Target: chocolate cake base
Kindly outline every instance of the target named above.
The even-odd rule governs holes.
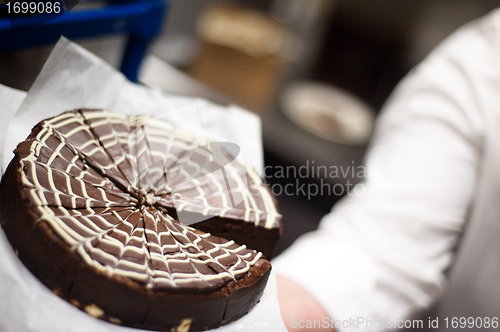
[[[187,177],[175,193],[164,178],[176,179],[177,174],[169,172],[163,163],[163,177],[158,177],[158,167],[148,163],[158,155],[170,162],[162,149],[171,149],[165,142],[174,143],[177,149],[194,145],[188,136],[169,136],[168,125],[156,121],[148,128],[141,117],[133,118],[100,110],[77,110],[43,121],[35,127],[25,142],[20,143],[0,183],[0,223],[15,252],[23,263],[39,280],[56,294],[90,315],[120,325],[162,331],[200,331],[221,326],[246,314],[261,298],[272,266],[265,256],[270,257],[281,232],[278,215],[269,194],[253,173],[244,181],[245,166],[231,166],[232,182],[252,181],[249,188],[238,184],[237,194],[244,198],[240,205],[228,206],[220,184]],[[206,216],[205,211],[216,211],[220,214],[191,225],[182,224],[177,218],[177,213],[200,213]],[[175,157],[174,162],[185,162],[188,169],[196,162],[212,165],[202,153],[195,149],[199,153],[188,158]],[[128,135],[135,135],[137,150],[133,155],[124,142]],[[147,134],[142,137],[136,132],[138,128]],[[198,196],[201,191],[207,193],[207,198]],[[242,220],[235,219],[241,212]],[[169,164],[174,170],[177,164]]]

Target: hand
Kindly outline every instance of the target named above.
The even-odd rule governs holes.
[[[335,331],[331,324],[325,323],[330,321],[330,317],[315,298],[307,291],[298,284],[291,280],[283,276],[277,275],[277,283],[278,297],[282,318],[289,331],[306,331],[310,332],[319,331]]]

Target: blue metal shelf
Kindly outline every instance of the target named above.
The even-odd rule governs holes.
[[[10,51],[47,44],[55,43],[62,35],[71,40],[121,34],[128,35],[128,40],[124,51],[121,70],[131,81],[137,81],[137,71],[149,44],[160,32],[168,6],[168,0],[137,0],[135,1],[121,2],[115,1],[103,3],[102,7],[87,9],[78,9],[78,6],[62,15],[51,20],[37,25],[43,15],[29,15],[6,18],[0,18],[0,52]],[[6,12],[5,4],[0,12]]]

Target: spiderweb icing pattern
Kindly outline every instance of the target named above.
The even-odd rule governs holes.
[[[132,279],[154,289],[186,289],[207,290],[216,288],[241,277],[261,258],[262,254],[238,244],[200,231],[179,221],[178,215],[185,211],[203,218],[214,216],[241,219],[269,229],[276,224],[278,215],[271,198],[257,174],[232,157],[222,148],[195,137],[169,123],[144,116],[128,116],[103,110],[78,110],[64,113],[41,123],[41,128],[36,136],[22,144],[29,144],[29,152],[20,159],[23,186],[38,216],[37,222],[45,221],[66,244],[88,264],[107,274]],[[212,155],[223,156],[228,165],[218,165]]]

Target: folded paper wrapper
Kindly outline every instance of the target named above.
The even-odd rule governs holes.
[[[0,159],[3,173],[13,156],[12,152],[18,143],[26,139],[34,125],[43,119],[54,116],[68,110],[79,108],[100,108],[127,114],[144,114],[164,119],[213,141],[233,142],[240,146],[240,158],[260,172],[263,168],[263,159],[260,121],[257,116],[236,106],[219,106],[202,99],[169,95],[153,88],[131,83],[120,73],[99,58],[66,39],[60,39],[29,92],[19,91],[0,85]],[[0,311],[3,317],[0,321],[0,331],[9,332],[19,331],[32,332],[48,331],[57,332],[120,332],[140,330],[111,324],[94,318],[82,312],[55,295],[32,275],[15,255],[4,233],[0,230]],[[260,302],[248,314],[236,321],[215,330],[220,332],[233,331],[287,331],[280,317],[275,278],[272,273]]]

